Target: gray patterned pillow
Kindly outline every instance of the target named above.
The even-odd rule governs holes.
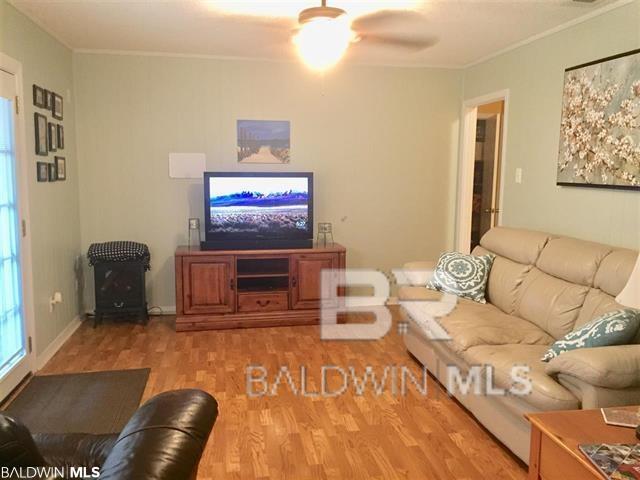
[[[441,255],[438,261],[433,277],[427,284],[427,288],[453,294],[462,297],[481,303],[486,303],[485,296],[485,290],[489,275],[495,256],[491,254],[480,256],[467,255],[456,252],[449,252]]]
[[[575,331],[571,332],[561,339],[555,342],[542,358],[542,362],[547,362],[567,351],[582,348],[590,348],[626,344],[632,341],[640,325],[640,312],[630,309],[621,309],[604,314]]]

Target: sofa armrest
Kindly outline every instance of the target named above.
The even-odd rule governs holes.
[[[29,467],[46,466],[47,464],[37,447],[31,434],[25,425],[18,420],[6,415],[0,413],[0,465],[10,467]]]
[[[53,434],[35,433],[33,437],[38,449],[49,466],[62,468],[74,466],[82,466],[90,468],[102,466],[113,447],[118,434],[85,434],[81,433],[65,434]]]
[[[549,362],[546,368],[546,373],[550,375],[562,374],[574,377],[595,386],[614,389],[622,389],[640,386],[640,345],[623,345],[603,347],[577,349],[563,353]]]
[[[132,480],[136,479],[155,480],[187,480],[195,477],[201,456],[218,414],[217,401],[204,391],[192,389],[172,391],[160,394],[147,401],[131,418],[117,439],[114,446],[101,469],[100,480]]]
[[[563,374],[558,374],[557,381],[571,392],[575,397],[579,399],[582,409],[595,409],[600,408],[637,405],[640,398],[640,386],[621,389],[615,389],[602,387],[593,385],[575,377]]]

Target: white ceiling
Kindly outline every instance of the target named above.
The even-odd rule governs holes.
[[[317,5],[320,1],[281,0],[277,1],[257,0],[216,1],[205,0],[10,0],[13,5],[72,49],[163,53],[286,60],[293,59],[295,54],[290,39],[291,32],[296,26],[297,13],[304,8]],[[599,10],[621,2],[614,0],[598,0],[593,3],[581,3],[567,0],[347,0],[329,0],[329,5],[341,7],[353,16],[395,6],[409,8],[419,14],[384,26],[384,33],[437,38],[436,44],[422,51],[414,52],[356,43],[350,49],[347,62],[389,65],[461,67],[470,64],[532,37],[593,14]]]

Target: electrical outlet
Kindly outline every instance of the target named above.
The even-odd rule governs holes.
[[[54,292],[53,296],[50,298],[49,303],[49,310],[51,314],[54,310],[55,305],[58,304],[62,303],[63,301],[62,293],[60,292]]]

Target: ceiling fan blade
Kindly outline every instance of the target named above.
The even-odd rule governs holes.
[[[404,27],[414,22],[423,22],[425,18],[421,13],[410,10],[382,10],[377,12],[359,17],[354,19],[352,23],[352,28],[356,31],[369,32],[378,30],[383,30],[399,26]]]
[[[438,38],[434,36],[430,37],[419,37],[414,38],[397,36],[398,35],[368,34],[359,34],[359,43],[366,45],[380,45],[395,48],[401,48],[406,50],[417,51],[423,50],[432,46],[438,42]]]

